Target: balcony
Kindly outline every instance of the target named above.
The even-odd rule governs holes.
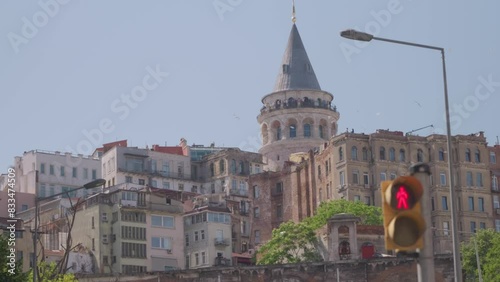
[[[230,195],[243,196],[247,197],[248,195],[248,190],[238,189],[230,189]]]
[[[229,246],[230,244],[229,239],[225,238],[215,238],[214,241],[215,246]]]
[[[216,257],[214,261],[214,266],[230,266],[231,264],[231,260],[227,258],[225,258],[221,256],[217,257]]]
[[[249,216],[249,211],[248,210],[240,209],[239,214],[242,216]]]
[[[125,200],[121,199],[120,202],[120,204],[124,207],[137,207],[137,201],[135,200]]]

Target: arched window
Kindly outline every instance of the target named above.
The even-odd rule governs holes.
[[[381,160],[385,160],[386,159],[385,154],[385,149],[384,147],[380,147],[379,155],[380,155],[379,159]]]
[[[294,124],[290,124],[289,127],[289,137],[291,138],[295,138],[296,136],[296,125]]]
[[[465,152],[465,161],[470,162],[471,160],[471,152],[469,148],[467,148]]]
[[[281,140],[282,137],[281,126],[278,126],[276,129],[276,139],[277,141]]]
[[[444,149],[442,148],[440,148],[438,153],[439,161],[444,161]]]
[[[219,169],[221,174],[224,173],[225,169],[225,162],[222,158],[219,162]]]
[[[319,125],[319,136],[320,138],[324,138],[324,129],[323,125]]]
[[[351,159],[353,160],[357,160],[357,148],[356,146],[352,146],[351,151]]]
[[[242,174],[244,173],[244,162],[242,161],[240,161],[239,166],[239,173]]]
[[[368,151],[366,147],[363,147],[362,150],[362,157],[363,161],[368,161]]]
[[[423,151],[420,149],[418,149],[417,152],[417,162],[423,162],[424,160]]]
[[[231,169],[230,167],[231,173],[236,173],[236,162],[233,158],[231,161]]]
[[[399,160],[400,162],[404,162],[406,161],[405,158],[406,160],[405,155],[405,151],[404,149],[400,149],[399,156]]]
[[[395,161],[395,150],[394,148],[390,148],[389,151],[389,160],[391,161]]]
[[[305,124],[304,125],[304,137],[311,137],[312,133],[311,135],[311,125],[307,123]]]
[[[341,147],[340,146],[338,150],[339,156],[339,161],[343,161],[343,148]]]
[[[475,152],[475,161],[476,163],[480,163],[481,162],[480,153],[479,149],[477,148]]]

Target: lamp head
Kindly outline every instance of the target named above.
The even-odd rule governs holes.
[[[341,32],[340,34],[342,37],[354,40],[363,41],[367,41],[367,42],[372,40],[374,36],[370,34],[354,30],[355,29],[349,29]]]

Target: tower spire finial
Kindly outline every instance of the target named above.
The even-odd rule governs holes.
[[[295,11],[295,2],[296,1],[292,0],[292,21],[295,25],[296,20]]]

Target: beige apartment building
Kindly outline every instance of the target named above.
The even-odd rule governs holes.
[[[95,273],[121,273],[125,274],[140,273],[148,271],[162,271],[183,268],[184,254],[183,220],[182,215],[184,211],[183,204],[175,196],[162,189],[151,189],[129,183],[107,187],[104,192],[88,197],[82,209],[78,211],[73,232],[73,240],[92,250],[96,262]]]

